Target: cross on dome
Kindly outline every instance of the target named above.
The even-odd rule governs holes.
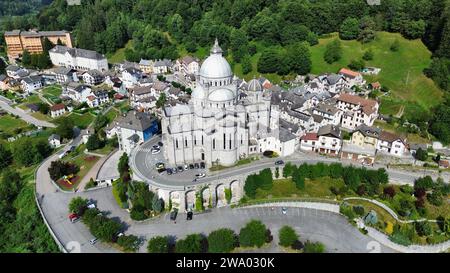
[[[220,46],[219,45],[218,40],[219,39],[215,38],[215,42],[213,47],[212,48],[210,52],[212,54],[221,54],[223,52]]]

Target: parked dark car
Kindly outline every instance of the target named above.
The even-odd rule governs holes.
[[[284,163],[284,161],[282,160],[277,160],[275,163],[275,165],[283,165]]]
[[[178,166],[177,169],[178,172],[181,172],[185,169],[181,166]]]
[[[159,147],[160,146],[163,146],[163,143],[162,142],[158,142]]]
[[[173,172],[171,168],[169,168],[166,170],[168,175],[171,175]]]
[[[201,162],[200,164],[200,168],[204,169],[205,167],[206,166],[204,162]]]
[[[194,169],[194,164],[189,164],[189,169]]]
[[[170,214],[170,220],[175,221],[177,216],[178,210],[179,209],[174,208]]]
[[[192,220],[193,216],[193,212],[192,211],[188,211],[187,214],[187,220]]]
[[[194,165],[195,169],[199,169],[200,167],[199,163],[195,163]]]
[[[167,170],[164,168],[156,170],[159,172],[157,173],[161,173]]]

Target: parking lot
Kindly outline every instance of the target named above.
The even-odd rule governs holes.
[[[204,163],[205,162],[197,162],[190,164],[176,166],[168,165],[164,157],[164,146],[157,143],[160,142],[160,138],[157,137],[142,145],[138,150],[136,155],[139,159],[136,163],[140,166],[144,165],[144,168],[141,168],[140,171],[145,171],[147,175],[149,173],[153,179],[157,176],[162,176],[168,178],[175,179],[179,178],[185,180],[190,177],[193,180],[197,179],[198,180],[202,178],[199,174],[203,174],[206,178],[208,171]],[[158,166],[156,165],[163,162],[164,166]],[[155,145],[159,146],[157,149]],[[158,171],[158,169],[162,170],[164,171]],[[159,150],[159,152],[154,152]]]

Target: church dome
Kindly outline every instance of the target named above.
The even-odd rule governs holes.
[[[247,88],[248,91],[252,91],[257,92],[263,91],[263,88],[260,82],[256,79],[251,79],[253,80],[249,81]]]
[[[226,59],[222,55],[222,49],[219,47],[217,39],[216,39],[215,43],[210,52],[210,56],[205,60],[201,66],[200,71],[200,76],[208,79],[223,79],[232,77],[232,71],[230,66]]]
[[[233,100],[235,96],[231,90],[223,88],[219,89],[217,89],[211,92],[208,97],[208,100],[214,102],[223,102]]]
[[[195,89],[193,91],[191,95],[192,98],[201,100],[205,98],[205,94],[204,90],[201,85],[197,85]]]

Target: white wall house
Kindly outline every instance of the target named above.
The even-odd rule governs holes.
[[[60,104],[56,104],[51,107],[50,109],[50,113],[52,118],[56,118],[63,115],[66,111],[65,109],[65,105],[61,103]]]
[[[404,156],[408,154],[408,149],[406,144],[406,140],[405,140],[400,137],[396,135],[386,131],[382,131],[379,137],[377,144],[377,151],[387,154],[395,156]]]
[[[101,83],[104,81],[104,77],[102,73],[97,70],[91,70],[84,72],[82,76],[83,78],[83,82],[89,85],[96,85]]]
[[[40,76],[30,76],[28,77],[22,78],[21,83],[23,91],[27,94],[28,94],[38,89],[42,88],[43,84],[42,77]]]
[[[342,144],[342,137],[340,129],[336,126],[331,125],[327,125],[320,128],[317,134],[318,136],[318,140],[316,143],[315,151],[319,153],[332,155],[337,156],[341,150]]]
[[[350,88],[354,86],[360,86],[365,85],[366,82],[365,81],[360,73],[344,68],[342,68],[339,72],[340,75],[344,76],[347,81],[346,87]]]
[[[78,70],[82,70],[86,71],[89,70],[108,71],[108,62],[105,56],[94,51],[76,48],[71,48],[64,46],[60,46],[58,45],[49,51],[50,58],[53,64],[53,65],[66,67]]]
[[[120,78],[126,88],[131,88],[134,86],[138,85],[139,81],[142,77],[142,71],[138,69],[132,67],[128,67],[124,69],[121,74],[121,78]]]

